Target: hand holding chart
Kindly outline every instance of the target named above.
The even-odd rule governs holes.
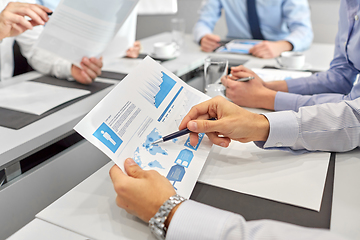
[[[189,197],[200,173],[212,145],[208,138],[203,134],[199,134],[199,142],[192,146],[188,135],[176,138],[161,144],[151,144],[155,141],[170,133],[177,131],[180,123],[192,106],[209,99],[206,95],[190,87],[180,79],[157,63],[148,56],[98,104],[74,129],[108,156],[124,171],[124,160],[131,157],[144,170],[155,170],[167,178],[180,195]]]

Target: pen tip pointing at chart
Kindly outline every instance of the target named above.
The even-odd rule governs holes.
[[[161,139],[159,139],[151,143],[151,145],[153,145],[163,142],[163,141],[162,137]]]

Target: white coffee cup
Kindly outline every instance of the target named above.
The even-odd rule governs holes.
[[[154,55],[157,57],[161,58],[165,58],[174,56],[174,55],[176,51],[176,44],[173,42],[158,42],[154,44]]]
[[[305,63],[305,56],[302,52],[285,51],[286,52],[282,52],[279,58],[276,58],[277,61],[280,66],[284,68],[293,69],[301,69],[304,67]]]

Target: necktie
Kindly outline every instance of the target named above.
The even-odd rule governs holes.
[[[264,38],[262,34],[260,29],[260,25],[256,7],[256,0],[247,0],[247,7],[248,19],[250,27],[250,29],[254,40],[255,39],[264,40]]]

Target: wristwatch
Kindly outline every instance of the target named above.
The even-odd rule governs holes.
[[[177,194],[176,194],[172,196],[159,208],[159,209],[157,213],[150,219],[149,223],[149,227],[151,231],[158,240],[164,240],[166,236],[167,229],[165,226],[165,222],[169,214],[174,207],[186,200],[186,199]]]

